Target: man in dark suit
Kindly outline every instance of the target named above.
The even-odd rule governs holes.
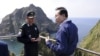
[[[54,44],[48,39],[46,39],[46,44],[51,50],[55,52],[56,56],[71,56],[74,52],[77,46],[78,40],[78,29],[76,25],[70,20],[68,20],[68,14],[67,9],[64,8],[64,7],[60,7],[56,9],[56,14],[55,15],[56,21],[59,25],[59,28],[57,33],[56,34],[56,43]]]
[[[9,56],[9,53],[7,44],[0,42],[0,56]]]
[[[38,43],[40,40],[39,35],[39,31],[36,24],[35,25],[34,20],[35,12],[29,12],[27,15],[26,22],[27,20],[26,24],[25,24],[21,27],[21,31],[19,32],[19,36],[17,37],[18,41],[24,44],[24,56],[38,56]]]

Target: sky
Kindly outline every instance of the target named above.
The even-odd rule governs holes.
[[[41,7],[48,17],[50,18],[54,17],[55,11],[55,10],[57,7],[61,7],[61,6],[66,8],[68,11],[69,16],[70,18],[73,17],[71,18],[77,17],[75,18],[79,17],[80,19],[80,17],[91,18],[100,18],[100,0],[4,0],[0,1],[0,23],[2,21],[2,17],[3,18],[8,14],[12,13],[16,8],[20,8],[29,6],[31,4],[35,4],[33,5]]]

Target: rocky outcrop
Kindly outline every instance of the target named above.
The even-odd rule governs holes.
[[[19,29],[23,23],[25,23],[26,14],[30,11],[34,11],[36,14],[35,22],[36,20],[35,24],[36,22],[37,25],[41,33],[42,32],[47,32],[52,33],[56,31],[56,24],[53,23],[46,15],[40,7],[37,7],[32,4],[28,7],[24,7],[20,9],[15,9],[15,11],[14,11],[10,14],[4,17],[0,25],[0,35],[4,35],[13,34],[17,34],[19,30]]]

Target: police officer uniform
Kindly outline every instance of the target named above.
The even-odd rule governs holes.
[[[32,43],[31,38],[33,38],[37,39],[39,36],[39,31],[36,25],[37,24],[32,23],[34,24],[30,25],[26,23],[27,24],[24,24],[20,30],[19,36],[17,38],[18,41],[24,44],[24,56],[38,56],[38,42],[33,42]],[[28,13],[27,17],[28,16],[34,16],[34,14],[35,13],[32,12]]]

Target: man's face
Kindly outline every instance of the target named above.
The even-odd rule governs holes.
[[[26,21],[27,19],[27,23],[34,23],[34,18],[31,18],[27,17]]]
[[[64,15],[60,15],[59,12],[61,11],[57,10],[55,14],[56,23],[60,24],[61,23],[64,21]]]

